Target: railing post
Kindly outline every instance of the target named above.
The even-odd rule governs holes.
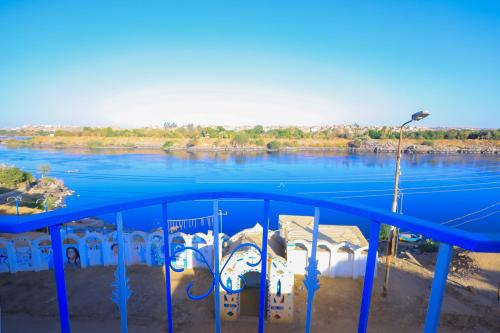
[[[318,207],[315,207],[314,220],[313,232],[312,239],[312,247],[311,252],[306,270],[306,274],[304,284],[306,286],[308,293],[306,308],[306,317],[305,332],[310,332],[311,323],[312,319],[312,307],[315,293],[319,288],[319,281],[317,277],[319,273],[318,268],[317,270],[318,262],[316,259],[319,225],[320,211]]]
[[[213,220],[214,242],[213,249],[214,257],[214,282],[215,286],[214,293],[214,300],[215,324],[215,332],[220,333],[220,270],[219,266],[220,262],[219,253],[220,250],[219,245],[219,217],[218,210],[219,212],[218,204],[218,200],[213,200]]]
[[[127,333],[128,329],[127,316],[127,304],[128,294],[126,277],[125,258],[125,248],[123,230],[123,220],[121,212],[117,212],[116,215],[117,237],[118,245],[118,266],[119,298],[119,302],[121,326],[121,333]]]
[[[163,228],[164,238],[164,244],[165,266],[165,276],[166,304],[167,314],[168,332],[173,333],[173,327],[172,306],[171,287],[170,266],[171,262],[170,253],[169,230],[168,217],[167,204],[163,202],[162,207]]]
[[[424,333],[433,333],[437,332],[440,316],[442,303],[446,288],[447,277],[452,256],[453,248],[451,245],[445,243],[441,243],[439,249],[437,260],[431,292],[425,324],[424,329]]]
[[[261,256],[261,269],[260,292],[259,321],[259,325],[258,332],[263,333],[266,314],[267,285],[267,253],[268,241],[269,219],[269,213],[270,203],[268,199],[264,200],[263,225],[263,230]]]
[[[49,227],[50,232],[53,256],[54,271],[56,282],[57,293],[59,310],[60,328],[62,333],[70,333],[70,325],[66,290],[64,270],[64,261],[62,251],[62,246],[60,230],[60,225],[53,225]]]
[[[367,330],[373,286],[374,279],[377,261],[377,253],[379,241],[380,223],[376,221],[372,221],[370,225],[370,234],[368,254],[366,265],[363,290],[360,311],[360,315],[358,323],[358,333],[365,333]]]

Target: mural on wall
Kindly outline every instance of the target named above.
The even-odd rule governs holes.
[[[102,249],[103,245],[102,237],[99,235],[94,233],[87,236],[85,240],[85,248],[87,252],[87,265],[90,266],[103,265],[103,253]]]
[[[131,241],[130,263],[136,264],[140,263],[145,264],[147,263],[146,252],[146,233],[135,232],[130,235]]]
[[[163,266],[165,262],[164,247],[163,237],[159,235],[153,235],[151,238],[150,242],[151,264],[153,266]]]
[[[104,235],[94,231],[84,234],[80,231],[76,232],[64,230],[62,234],[63,256],[65,267],[69,269],[85,268],[89,266],[116,265],[118,261],[118,243],[116,237],[116,232],[110,232]],[[21,234],[16,238],[10,239],[0,237],[0,272],[11,272],[31,270],[35,271],[53,269],[53,260],[51,240],[49,235],[42,233],[36,234],[30,233],[28,234]],[[124,234],[125,264],[143,264],[153,266],[163,266],[165,262],[164,250],[163,233],[159,231],[148,233],[140,231]],[[209,259],[212,254],[213,238],[211,234],[203,234],[189,235],[182,233],[173,233],[169,238],[172,249],[185,244],[189,246],[194,242],[196,247]],[[176,258],[176,263],[184,268],[193,268],[196,264],[197,260],[192,252],[185,252]]]
[[[13,241],[14,252],[15,256],[15,265],[17,271],[28,271],[33,269],[32,250],[29,238],[18,238]]]
[[[9,243],[1,241],[3,242],[0,242],[0,272],[8,272],[10,271],[9,258],[8,244]]]
[[[43,270],[52,269],[53,267],[52,246],[50,238],[47,236],[43,236],[33,241],[34,247],[33,251],[34,251],[34,267],[36,271]]]
[[[81,268],[81,262],[80,253],[76,247],[72,246],[68,246],[67,248],[66,246],[66,261],[65,266],[71,268]]]

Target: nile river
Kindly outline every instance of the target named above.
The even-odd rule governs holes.
[[[395,159],[393,154],[357,154],[333,152],[261,153],[171,153],[140,151],[102,150],[47,150],[16,148],[8,148],[1,146],[0,151],[0,163],[12,164],[37,174],[37,165],[48,163],[52,166],[51,176],[63,179],[67,186],[77,192],[66,201],[70,206],[115,200],[173,191],[213,189],[240,190],[257,190],[306,195],[325,199],[334,198],[366,204],[389,210],[391,206],[394,177]],[[403,213],[439,223],[457,219],[446,224],[475,232],[500,233],[500,217],[498,213],[500,197],[500,165],[498,156],[476,155],[403,155],[401,181]],[[248,201],[224,201],[219,205],[228,215],[223,217],[223,231],[230,234],[255,224],[261,217],[262,202]],[[147,230],[160,225],[160,207],[127,211],[124,216],[125,224],[132,228]],[[172,218],[188,218],[210,215],[211,202],[200,202],[172,205]],[[276,228],[278,214],[312,214],[311,208],[272,203],[272,214],[271,227]],[[321,223],[357,224],[365,231],[367,222],[333,212],[323,211]]]

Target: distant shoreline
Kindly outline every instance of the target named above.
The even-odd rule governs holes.
[[[13,148],[58,149],[85,149],[91,151],[107,150],[144,151],[148,150],[156,153],[169,152],[201,152],[254,153],[277,152],[305,152],[310,151],[368,153],[396,153],[397,141],[393,139],[377,140],[367,140],[359,142],[345,139],[339,139],[319,141],[312,141],[300,140],[290,143],[284,140],[276,141],[280,146],[274,149],[265,146],[235,146],[221,140],[207,139],[200,140],[197,145],[192,146],[185,140],[175,140],[169,148],[163,147],[165,138],[119,138],[71,137],[55,137],[42,136],[33,138],[8,137],[0,138],[0,145]],[[411,139],[406,139],[403,145],[403,154],[482,154],[495,155],[499,153],[500,142],[493,140],[435,140],[431,142]]]

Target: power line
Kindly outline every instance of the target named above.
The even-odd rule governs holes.
[[[404,192],[404,195],[423,194],[436,193],[457,192],[473,191],[486,190],[499,189],[500,187],[499,185],[498,187],[494,187],[474,188],[468,189],[452,190],[448,190],[426,191],[420,191],[408,192]],[[391,193],[387,193],[389,194],[384,194],[364,195],[352,196],[348,196],[332,197],[336,199],[356,198],[375,197],[386,196],[390,196],[394,195]]]
[[[454,228],[461,226],[465,224],[479,220],[481,220],[487,218],[496,214],[499,212],[500,212],[499,210],[496,210],[484,216],[479,217],[469,220],[462,222],[458,224],[451,226]]]
[[[379,192],[394,191],[394,188],[388,188],[386,189],[366,189],[352,190],[330,191],[308,192],[297,192],[297,194],[328,194],[341,193],[364,192]],[[437,186],[428,186],[408,188],[400,188],[400,191],[407,190],[430,189],[439,188],[458,187],[475,186],[479,185],[496,184],[500,183],[500,181],[493,182],[476,183],[464,184],[447,185]]]
[[[441,223],[443,225],[449,224],[449,223],[460,220],[466,217],[482,212],[498,205],[500,202],[497,202],[493,204],[476,211],[472,212],[456,218],[451,219]]]

